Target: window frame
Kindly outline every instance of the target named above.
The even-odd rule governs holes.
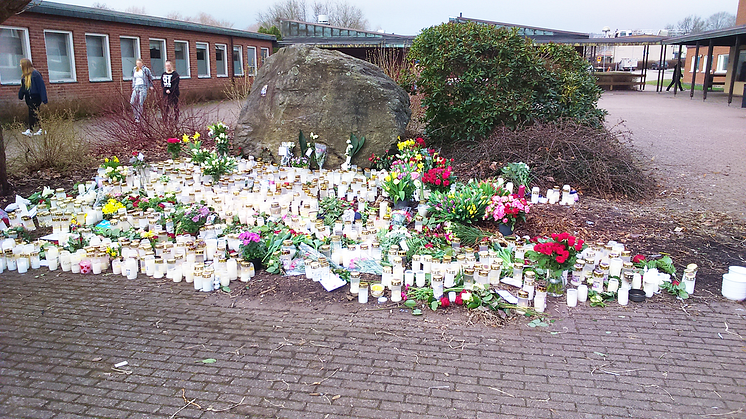
[[[47,71],[50,84],[77,83],[77,76],[74,45],[73,32],[71,31],[58,30],[50,29],[44,29],[43,33],[45,41],[45,53],[47,57]],[[71,66],[71,79],[52,80],[50,70],[48,48],[46,36],[47,33],[63,34],[66,35],[67,45],[69,53],[69,58]]]
[[[152,71],[154,66],[153,67],[152,58],[150,58],[150,42],[155,41],[161,42],[163,56],[162,61],[163,59],[163,67],[165,72],[165,62],[168,61],[167,54],[167,44],[166,39],[158,38],[148,38],[149,43],[148,46],[150,70]],[[161,73],[157,74],[152,74],[156,77],[160,77]]]
[[[260,67],[264,65],[265,60],[271,56],[269,48],[263,47],[261,47],[260,54]],[[267,52],[266,57],[263,55],[261,54],[265,51]]]
[[[257,73],[258,69],[258,59],[257,48],[258,47],[249,45],[248,47],[247,45],[247,75],[251,77],[255,77]],[[249,65],[248,57],[250,56],[249,50],[253,50],[253,53],[254,63],[253,67]]]
[[[189,45],[189,41],[183,40],[174,40],[174,69],[175,69],[176,54],[175,47],[177,43],[181,43],[186,45],[185,57],[186,63],[187,74],[179,74],[180,79],[181,78],[187,79],[191,78],[191,62],[189,53],[190,51]]]
[[[216,53],[216,77],[221,78],[229,77],[229,72],[227,56],[227,45],[225,44],[215,43],[214,45]],[[218,64],[217,55],[217,50],[222,48],[223,52],[223,69],[225,72],[225,74],[220,74],[220,69]],[[232,55],[231,58],[232,60]]]
[[[199,59],[197,59],[198,70],[197,73],[197,78],[204,79],[211,78],[210,59],[210,53],[209,55],[210,49],[209,42],[195,42],[195,55],[202,45],[205,50],[207,75],[199,75]]]
[[[136,49],[135,47],[136,55],[135,60],[142,59],[141,48],[140,37],[135,36],[119,35],[120,41],[120,61],[123,67],[123,59],[121,51],[121,39],[125,39],[134,40],[136,44]],[[123,80],[128,81],[132,80],[131,72],[125,72],[124,68],[122,68],[123,74]]]
[[[718,54],[715,68],[714,73],[727,73],[730,55],[731,54]]]
[[[233,77],[244,77],[244,67],[243,69],[244,64],[243,55],[243,47],[239,45],[234,45],[233,50],[231,56],[231,60],[233,68]],[[237,74],[236,69],[237,71],[236,64],[236,60],[233,60],[233,53],[238,52],[239,56],[238,62],[239,60],[240,64],[237,69],[240,69],[240,74]]]
[[[104,82],[113,81],[111,59],[110,42],[108,34],[93,33],[85,33],[84,35],[86,39],[86,57],[88,64],[89,82]],[[92,79],[90,69],[90,62],[88,62],[87,45],[87,36],[95,37],[99,37],[104,38],[105,43],[104,45],[105,49],[104,54],[107,67],[107,78],[98,78]]]
[[[22,42],[23,56],[24,58],[31,59],[31,53],[29,32],[29,28],[19,27],[0,25],[0,29],[6,29],[10,30],[23,31],[25,35],[21,38]],[[4,82],[0,76],[0,85],[13,85],[17,86],[21,84],[20,78],[17,82],[9,81],[11,82]]]

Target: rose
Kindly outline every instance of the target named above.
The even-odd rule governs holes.
[[[633,264],[637,264],[645,262],[646,259],[644,255],[640,254],[636,254],[632,259]]]
[[[444,295],[440,299],[440,303],[441,307],[446,308],[450,306],[450,301],[448,297]]]

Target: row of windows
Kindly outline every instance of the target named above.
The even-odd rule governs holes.
[[[31,58],[28,28],[0,27],[0,84],[20,84],[21,70],[19,64],[21,58]],[[72,32],[67,31],[45,30],[44,35],[47,57],[49,79],[51,83],[72,82],[77,81],[75,65]],[[86,33],[85,38],[89,77],[89,81],[112,81],[112,67],[109,46],[109,36],[104,34]],[[120,36],[120,41],[122,72],[124,80],[130,80],[135,63],[140,56],[140,37]],[[245,68],[249,76],[256,76],[257,64],[257,48],[252,46],[246,46],[248,65],[244,66],[242,46],[233,46],[232,56],[234,76],[243,76]],[[151,69],[154,75],[158,76],[163,72],[167,59],[166,39],[149,38],[149,53]],[[174,40],[174,56],[171,60],[177,72],[184,78],[191,78],[189,42]],[[210,45],[206,42],[194,42],[198,78],[211,78]],[[214,69],[216,77],[228,77],[228,45],[215,43],[214,48],[215,52]],[[262,64],[269,55],[269,48],[261,48],[259,57]]]
[[[717,61],[716,66],[713,70],[718,73],[723,73],[727,71],[729,56],[728,54],[717,55]],[[699,56],[694,58],[691,63],[690,72],[693,72],[696,66],[698,72],[705,71],[707,63],[707,56]]]

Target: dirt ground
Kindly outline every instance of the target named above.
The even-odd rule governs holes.
[[[711,95],[705,103],[696,94],[694,101],[684,94],[645,92],[605,92],[599,106],[608,110],[607,124],[612,127],[623,123],[622,129],[631,131],[633,142],[658,181],[659,197],[644,202],[612,201],[583,196],[578,204],[572,207],[536,206],[526,224],[518,227],[516,234],[533,236],[561,231],[573,232],[589,241],[612,240],[623,242],[635,253],[650,255],[665,253],[670,254],[679,270],[691,262],[700,266],[697,284],[698,289],[713,294],[719,294],[722,275],[729,265],[746,265],[746,165],[742,162],[746,152],[746,133],[743,129],[746,111],[733,105],[728,107],[722,95]],[[286,302],[313,297],[347,303],[345,295],[338,293],[326,294],[316,284],[261,274],[256,286],[247,291],[252,298],[268,294],[281,295]],[[44,186],[69,188],[77,181],[90,179],[93,170],[66,177],[50,172],[37,173],[33,176],[13,176],[13,182],[21,196],[27,196]],[[227,123],[233,123],[239,112],[235,103],[213,103],[206,106]],[[11,198],[6,198],[2,202],[3,208]]]

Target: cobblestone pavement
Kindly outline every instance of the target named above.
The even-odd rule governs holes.
[[[409,418],[432,417],[463,418],[746,418],[746,305],[714,298],[695,298],[684,304],[666,296],[636,306],[600,308],[580,307],[568,312],[564,305],[550,303],[550,326],[530,328],[526,318],[499,329],[468,322],[461,309],[416,317],[396,309],[376,310],[376,305],[279,301],[280,296],[265,296],[263,301],[197,293],[186,283],[176,284],[146,279],[128,281],[119,276],[85,276],[68,274],[22,275],[6,272],[0,276],[0,417],[49,418],[105,417],[110,418]],[[129,365],[112,369],[121,360]]]

